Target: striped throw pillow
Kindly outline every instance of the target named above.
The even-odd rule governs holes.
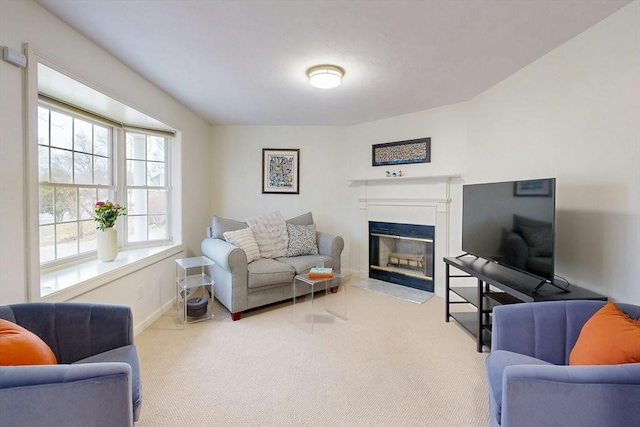
[[[241,230],[224,232],[223,236],[226,241],[242,249],[246,254],[248,264],[260,258],[260,252],[252,231],[249,227]]]

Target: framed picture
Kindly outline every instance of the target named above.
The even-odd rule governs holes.
[[[547,179],[538,179],[534,180],[518,181],[514,183],[514,195],[517,197],[551,197],[551,180]]]
[[[372,166],[393,165],[399,164],[422,163],[427,163],[431,161],[430,152],[430,138],[417,139],[372,145]]]
[[[262,181],[262,194],[299,194],[299,149],[280,149],[266,148],[262,150],[263,156]]]

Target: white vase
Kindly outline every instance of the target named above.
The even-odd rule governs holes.
[[[97,256],[100,261],[105,262],[109,262],[114,260],[117,256],[118,251],[117,240],[117,232],[115,228],[111,227],[112,228],[107,228],[103,231],[97,229]]]

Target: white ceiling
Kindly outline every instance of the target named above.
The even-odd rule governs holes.
[[[119,0],[36,0],[44,7],[213,124],[306,125],[351,125],[469,100],[593,25],[626,4],[630,0],[538,0],[310,1]],[[335,64],[347,70],[342,86],[331,90],[316,89],[309,85],[305,73],[309,67],[324,63]]]

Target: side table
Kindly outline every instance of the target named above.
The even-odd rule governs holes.
[[[295,324],[303,329],[309,329],[312,334],[314,333],[314,323],[328,324],[333,322],[333,318],[339,318],[346,321],[346,284],[342,284],[343,277],[336,272],[332,278],[310,279],[307,274],[296,275],[294,278],[293,289],[293,312],[294,316],[293,320]],[[315,292],[324,290],[324,312],[330,315],[316,314],[314,308]]]
[[[177,306],[177,316],[184,323],[194,323],[200,321],[213,319],[212,301],[214,297],[214,283],[212,270],[215,263],[204,256],[180,259],[176,259],[176,284]],[[206,312],[202,314],[192,316],[188,315],[188,301],[195,298],[207,298],[206,308]]]

